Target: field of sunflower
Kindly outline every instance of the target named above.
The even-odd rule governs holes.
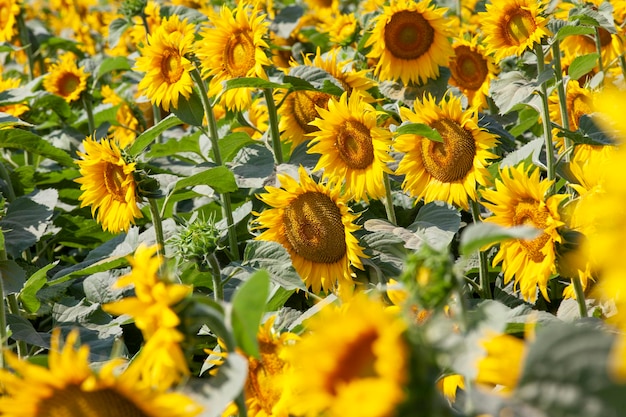
[[[624,178],[626,126],[626,1],[448,0],[162,0],[0,0],[0,416],[13,417],[415,417],[566,417],[620,417],[626,414],[626,184]]]

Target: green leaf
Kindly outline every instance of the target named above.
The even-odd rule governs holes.
[[[411,134],[421,136],[429,139],[433,141],[444,143],[443,139],[437,130],[432,128],[426,124],[420,123],[403,123],[394,133],[396,137],[407,134]]]
[[[252,88],[263,89],[267,88],[272,89],[281,88],[285,89],[289,88],[289,85],[272,82],[261,78],[255,78],[251,77],[249,78],[243,77],[229,80],[223,82],[223,88],[222,93],[229,90],[239,88]]]
[[[0,263],[0,278],[4,287],[5,295],[19,293],[26,281],[25,271],[13,260],[2,260]]]
[[[232,320],[233,332],[238,345],[247,355],[259,358],[259,351],[257,337],[259,327],[265,308],[269,292],[269,274],[265,271],[258,271],[239,287],[233,296],[231,318]]]
[[[47,333],[39,333],[28,320],[20,316],[12,314],[7,314],[6,321],[11,333],[11,337],[16,340],[25,342],[34,346],[49,348],[50,346],[50,335]]]
[[[130,70],[131,66],[128,58],[124,56],[118,56],[116,57],[110,57],[105,59],[100,65],[98,69],[96,79],[100,78],[104,75],[111,72],[116,71],[123,71]]]
[[[384,81],[379,84],[379,92],[389,99],[411,104],[417,99],[421,99],[426,94],[430,94],[440,100],[448,90],[448,81],[451,74],[448,68],[444,67],[440,67],[440,76],[436,79],[429,79],[425,84],[417,85],[406,85],[400,82]]]
[[[179,190],[186,187],[190,187],[198,185],[207,185],[214,189],[216,192],[221,194],[236,191],[238,188],[234,175],[229,169],[223,166],[219,166],[217,167],[211,168],[194,175],[182,179],[177,182],[174,191]]]
[[[240,149],[248,145],[259,142],[250,137],[249,135],[243,132],[233,132],[220,139],[218,143],[219,148],[222,159],[225,162],[229,162],[236,156]],[[213,150],[211,150],[211,156],[213,159]]]
[[[117,45],[123,34],[127,29],[133,26],[132,22],[122,18],[117,18],[110,23],[109,27],[109,31],[108,42],[110,47],[113,48]]]
[[[194,126],[202,126],[203,123],[204,111],[201,100],[197,93],[194,90],[188,99],[181,95],[178,101],[178,105],[176,108],[172,108],[172,112],[182,121],[187,124]]]
[[[492,81],[490,88],[490,93],[499,109],[500,114],[505,114],[511,111],[516,106],[523,104],[530,105],[538,111],[542,110],[539,97],[535,92],[539,91],[541,84],[550,80],[553,76],[553,71],[549,69],[538,76],[538,78],[530,80],[520,71],[511,71],[500,75],[498,79]]]
[[[18,118],[3,112],[0,112],[0,129],[3,129],[7,127],[18,126],[32,127],[33,125],[22,120]]]
[[[48,158],[69,167],[74,166],[74,159],[66,152],[52,145],[41,137],[28,131],[14,128],[0,130],[0,147],[5,148],[14,148],[19,149]]]
[[[59,262],[58,260],[41,268],[29,277],[19,295],[20,300],[26,309],[31,313],[37,313],[41,305],[40,301],[37,297],[37,292],[47,283],[47,272],[56,266]]]
[[[459,211],[445,203],[441,202],[432,202],[423,206],[419,211],[414,222],[407,229],[418,233],[433,248],[439,250],[444,250],[452,241],[460,227],[461,217]]]
[[[243,265],[256,269],[262,269],[266,270],[270,273],[271,281],[288,290],[300,289],[304,291],[306,288],[302,280],[293,267],[290,255],[283,246],[275,242],[250,240],[247,243],[244,253]]]
[[[535,239],[542,231],[530,226],[525,226],[505,227],[492,223],[483,222],[476,224],[471,224],[467,226],[461,235],[460,242],[460,253],[467,256],[485,246],[492,245],[510,239]]]
[[[298,89],[309,89],[306,83],[312,86],[316,90],[334,95],[341,95],[344,90],[338,80],[328,72],[320,68],[312,66],[301,65],[301,66],[292,67],[289,72],[289,75],[284,78]],[[298,79],[305,81],[307,83],[298,82]]]
[[[84,262],[89,265],[84,267],[84,263],[65,269],[59,273],[55,274],[54,279],[48,283],[50,286],[62,283],[74,277],[92,275],[101,272],[108,271],[112,269],[123,267],[128,265],[128,261],[125,255],[116,255],[118,256],[113,256],[102,259],[95,262]]]
[[[579,35],[585,35],[594,34],[595,30],[591,27],[585,26],[576,26],[571,24],[562,27],[557,33],[556,40],[561,40],[568,36]]]
[[[173,114],[171,114],[163,119],[157,124],[139,135],[131,146],[127,151],[133,156],[137,156],[153,141],[162,133],[168,129],[183,123],[180,119]]]
[[[598,65],[598,61],[599,55],[596,53],[591,53],[586,55],[578,56],[573,60],[568,69],[568,74],[572,80],[577,80],[594,69]]]
[[[594,121],[596,119],[590,115],[582,115],[579,120],[579,131],[574,131],[560,130],[556,136],[567,137],[577,144],[586,144],[598,146],[609,145],[615,145],[619,138],[619,132],[600,129]]]

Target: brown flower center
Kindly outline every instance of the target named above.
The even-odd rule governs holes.
[[[536,22],[530,11],[518,8],[510,10],[504,18],[502,37],[507,40],[507,45],[514,45],[518,46],[525,42],[534,32],[537,27]]]
[[[344,348],[342,353],[336,363],[336,367],[329,374],[325,384],[327,392],[336,395],[338,386],[358,379],[378,376],[375,367],[376,356],[373,350],[373,345],[379,336],[375,329],[371,329],[360,334]]]
[[[109,388],[88,392],[83,391],[77,386],[71,385],[61,389],[54,390],[52,396],[44,399],[39,403],[37,415],[40,417],[117,417],[121,416],[130,417],[149,417],[131,401],[114,390]]]
[[[124,183],[126,176],[122,166],[116,165],[111,163],[107,163],[104,172],[104,184],[108,194],[114,199],[120,202],[125,202],[126,190]]]
[[[179,81],[184,71],[184,68],[181,61],[181,57],[177,51],[173,50],[166,50],[163,55],[161,62],[161,73],[167,82],[169,84],[173,84]]]
[[[514,208],[513,225],[526,225],[535,227],[539,229],[544,230],[547,226],[547,221],[549,214],[546,210],[540,210],[538,202],[531,199],[520,201]],[[529,257],[532,261],[537,263],[542,262],[545,256],[541,251],[551,237],[546,233],[542,233],[541,235],[531,240],[519,240],[520,244],[525,248]]]
[[[460,45],[454,48],[455,54],[449,65],[452,77],[458,87],[464,89],[476,91],[481,87],[488,74],[488,68],[487,61],[483,55],[466,45]]]
[[[336,140],[335,145],[341,158],[348,167],[352,169],[364,169],[370,166],[374,159],[374,150],[370,130],[363,124],[355,120],[349,120],[344,122],[336,133]]]
[[[474,158],[476,154],[476,147],[474,138],[471,133],[460,126],[456,121],[448,119],[441,119],[432,123],[431,127],[437,130],[443,139],[443,142],[436,142],[426,138],[421,139],[422,146],[421,150],[423,163],[426,170],[432,177],[442,182],[448,183],[462,180],[473,167]]]
[[[246,31],[232,34],[224,50],[224,54],[223,59],[225,70],[232,78],[243,77],[247,75],[248,71],[254,67],[256,62],[255,57],[255,46],[251,34]]]
[[[434,30],[427,20],[419,12],[415,11],[404,10],[394,13],[387,23],[384,32],[384,40],[386,49],[388,49],[394,57],[406,60],[413,60],[418,58],[428,51],[432,46],[435,34]]]
[[[71,72],[65,72],[59,79],[57,84],[59,93],[61,96],[66,97],[73,93],[80,84],[80,78],[75,74]]]
[[[298,91],[293,93],[293,116],[298,124],[306,133],[310,133],[319,130],[318,128],[308,124],[319,116],[316,106],[326,109],[328,108],[328,102],[330,98],[329,94],[313,91]]]
[[[320,263],[336,263],[346,255],[345,231],[340,210],[328,195],[318,192],[306,192],[292,201],[284,211],[283,220],[287,239],[296,254],[311,262]]]

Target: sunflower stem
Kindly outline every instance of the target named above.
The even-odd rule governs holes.
[[[8,343],[7,332],[6,312],[5,307],[4,297],[3,274],[0,269],[0,299],[2,303],[0,307],[0,348],[3,352],[8,351],[8,348],[7,341]],[[4,355],[0,353],[0,369],[5,369],[4,359]]]
[[[548,196],[553,195],[555,190],[554,183],[556,176],[556,171],[554,151],[554,147],[552,138],[550,117],[548,103],[547,84],[544,82],[540,85],[541,91],[540,95],[542,100],[542,108],[543,130],[546,149],[547,171],[547,179],[553,182],[548,191]],[[545,71],[545,58],[542,44],[538,42],[535,46],[535,53],[537,60],[538,77]]]
[[[34,57],[33,52],[32,45],[29,38],[28,29],[26,26],[23,15],[24,10],[20,5],[20,11],[16,17],[19,36],[20,41],[25,51],[27,56],[28,68],[28,80],[31,81],[35,79],[34,70]]]
[[[554,60],[556,85],[558,94],[562,125],[564,129],[569,130],[569,113],[567,107],[567,98],[565,90],[565,86],[563,80],[560,51],[560,43],[557,39],[552,45],[552,49]],[[564,137],[564,161],[569,163],[572,146],[570,138]]]
[[[15,193],[10,176],[5,166],[4,167],[4,163],[0,162],[0,178],[1,178],[5,181],[6,185],[6,189],[7,195],[5,196],[8,202],[12,202],[16,197]]]
[[[209,262],[211,266],[211,270],[213,286],[213,293],[215,301],[222,301],[224,298],[223,287],[223,283],[221,279],[221,270],[218,262],[216,257],[213,252],[208,258]]]
[[[7,300],[9,313],[13,314],[15,316],[21,316],[20,310],[16,294],[9,294],[6,296]],[[19,358],[23,358],[28,355],[28,349],[27,345],[24,341],[18,340],[16,346],[17,344],[17,353]],[[6,259],[6,253],[4,257]]]
[[[388,174],[385,172],[383,175],[383,180],[385,188],[385,192],[384,203],[388,220],[394,225],[397,225],[397,220],[393,204],[393,200],[391,188],[391,185]]]
[[[198,69],[194,68],[190,73],[191,76],[198,88],[200,97],[208,124],[209,130],[209,137],[214,156],[214,160],[217,165],[224,166],[219,147],[218,139],[219,139],[217,124],[211,103],[208,97],[208,92],[204,81]],[[220,194],[222,205],[221,204],[223,218],[225,218],[227,223],[227,232],[229,243],[230,253],[233,260],[239,260],[239,255],[237,237],[232,211],[232,205],[229,193]]]
[[[574,289],[576,295],[576,299],[578,304],[579,312],[581,317],[588,317],[588,313],[586,303],[585,296],[581,281],[579,277],[572,277],[571,279]]]
[[[158,256],[164,257],[165,242],[164,237],[161,218],[158,206],[156,199],[148,198],[149,202],[150,210],[152,216],[152,220],[155,230],[156,240],[158,245],[157,252]]]
[[[595,39],[596,49],[599,56],[598,59],[598,66],[600,71],[603,75],[604,78],[604,68],[602,56],[602,48],[600,34],[600,27],[595,26]]]
[[[276,106],[273,96],[273,92],[271,88],[267,88],[263,90],[265,97],[269,115],[270,126],[270,130],[272,145],[274,152],[274,157],[277,165],[283,163],[282,144],[280,139],[280,135],[278,123],[278,118]]]
[[[88,94],[84,93],[82,96],[82,102],[87,116],[88,128],[89,131],[87,136],[92,136],[95,132],[95,121],[93,113],[93,106],[91,98]]]
[[[493,299],[490,283],[488,267],[488,261],[486,252],[479,250],[479,275],[480,287],[483,299]],[[472,217],[475,224],[478,224],[482,222],[482,218],[480,214],[480,208],[478,202],[472,200],[471,202],[470,200]]]
[[[240,394],[235,398],[235,402],[237,405],[239,416],[240,417],[247,417],[247,408],[245,402],[245,390],[242,390]]]

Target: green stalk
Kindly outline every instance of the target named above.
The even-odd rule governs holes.
[[[0,350],[1,348],[0,357],[0,369],[5,369],[4,358],[4,352],[9,350],[7,345],[8,339],[6,329],[7,329],[6,314],[4,299],[5,299],[4,295],[3,278],[3,274],[0,269],[0,301],[2,304],[0,307]]]
[[[579,277],[572,277],[572,283],[573,283],[579,310],[581,317],[588,317],[588,313],[586,305],[585,297],[583,287],[582,289],[582,284]]]
[[[87,117],[89,134],[86,136],[92,136],[95,132],[96,127],[95,126],[95,121],[93,113],[93,104],[90,98],[91,98],[89,94],[84,93],[82,96],[82,101]]]
[[[21,316],[19,305],[16,294],[9,294],[6,296],[8,305],[8,309],[10,313],[17,316]],[[18,340],[17,343],[17,353],[19,358],[25,358],[28,354],[28,349],[27,345],[24,341]],[[6,258],[6,255],[3,257]]]
[[[7,194],[6,198],[8,202],[14,201],[16,197],[9,174],[5,166],[4,167],[4,163],[0,162],[0,177],[4,180],[7,185]]]
[[[391,186],[388,174],[385,172],[383,175],[383,180],[385,188],[385,196],[383,201],[385,206],[387,217],[390,223],[397,226],[397,220],[393,204],[392,192],[391,191]]]
[[[31,81],[35,78],[34,71],[34,59],[32,47],[28,34],[28,30],[24,21],[23,14],[24,10],[20,7],[20,12],[17,16],[17,24],[19,36],[20,41],[27,55],[28,67],[28,80]]]
[[[216,258],[213,252],[208,258],[212,271],[211,270],[213,285],[214,300],[218,302],[224,300],[223,285],[221,278],[221,272],[219,264]]]
[[[148,198],[149,202],[150,210],[152,217],[152,221],[155,229],[155,233],[158,246],[157,253],[159,256],[164,257],[165,243],[161,219],[156,199]]]
[[[600,70],[603,74],[603,79],[604,77],[604,68],[602,56],[602,50],[600,34],[600,28],[596,26],[595,29],[595,41],[597,52],[599,56],[598,61],[598,65]]]
[[[218,138],[219,138],[217,126],[212,106],[208,96],[208,91],[199,71],[196,67],[195,69],[191,71],[191,76],[195,83],[198,87],[200,94],[199,94],[207,120],[209,129],[209,136],[211,143],[216,165],[224,166],[219,147]],[[239,260],[238,244],[232,210],[232,205],[229,193],[219,194],[222,202],[222,214],[227,223],[227,233],[229,242],[230,252],[233,260]]]
[[[623,54],[619,56],[619,62],[622,73],[625,79],[626,79],[626,59]]]
[[[560,43],[557,39],[552,45],[552,49],[554,60],[556,84],[561,116],[562,127],[567,130],[570,130],[569,121],[569,115],[567,107],[567,99],[565,90],[565,86],[563,81],[561,61],[560,50]],[[564,161],[569,163],[572,145],[570,138],[564,137]]]
[[[271,88],[267,88],[263,90],[265,95],[268,112],[269,113],[270,129],[272,145],[274,152],[274,157],[277,164],[281,164],[283,161],[282,148],[282,144],[280,139],[280,135],[278,123],[278,117],[277,112],[276,105],[274,101],[272,89]]]
[[[481,294],[484,299],[491,299],[493,298],[491,290],[490,283],[488,267],[488,261],[486,252],[479,250],[479,280],[480,284]],[[480,213],[480,208],[478,202],[472,200],[470,201],[472,217],[475,224],[479,224],[482,220]]]
[[[554,147],[552,139],[550,116],[549,112],[547,87],[545,82],[540,85],[541,90],[542,108],[543,130],[546,149],[547,169],[547,179],[554,182],[556,178],[556,171],[554,151]],[[535,46],[535,52],[537,60],[537,64],[538,76],[544,72],[545,68],[545,59],[541,43],[537,43]],[[548,191],[548,196],[554,194],[555,188],[553,182]]]

